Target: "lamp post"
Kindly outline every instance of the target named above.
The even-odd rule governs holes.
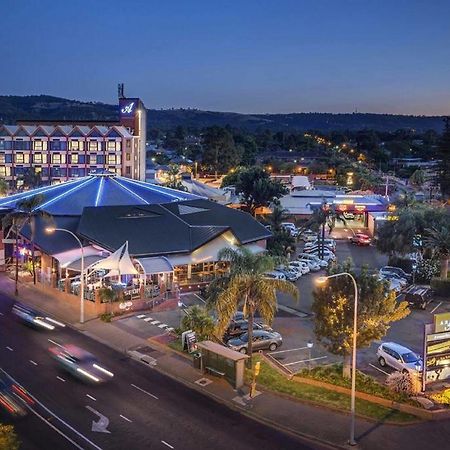
[[[308,353],[308,371],[312,370],[311,369],[311,363],[312,349],[314,345],[313,341],[311,340],[310,339],[307,343]]]
[[[327,276],[318,278],[317,282],[321,284],[325,283],[328,279],[343,276],[347,276],[351,278],[354,288],[354,306],[353,329],[352,358],[351,400],[351,421],[350,432],[349,445],[353,446],[358,444],[355,440],[355,405],[356,383],[356,365],[357,323],[358,292],[358,289],[356,281],[353,275],[347,272],[343,272],[335,274]]]
[[[48,227],[44,230],[50,235],[56,231],[65,232],[73,236],[75,240],[76,240],[80,247],[81,253],[81,266],[80,287],[81,292],[80,295],[80,323],[83,324],[84,322],[84,251],[83,246],[79,238],[71,231],[63,228]]]

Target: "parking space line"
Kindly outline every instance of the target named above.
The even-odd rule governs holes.
[[[153,325],[159,324],[161,322],[157,320],[153,321],[150,323]]]
[[[386,375],[389,375],[389,373],[388,373],[376,366],[370,363],[369,362],[369,366],[370,366],[375,369],[381,372]]]
[[[441,306],[443,302],[440,302],[437,306],[430,311],[431,315],[432,314]]]
[[[29,360],[30,363],[36,366],[38,365],[35,361],[31,360]]]
[[[6,346],[6,350],[7,349],[12,352],[13,350],[14,352],[13,348],[12,348],[8,346]]]
[[[129,422],[132,423],[132,420],[131,420],[126,417],[122,415],[120,415],[120,417]]]
[[[141,314],[136,316],[138,319],[141,319],[147,316],[145,314]]]
[[[62,347],[64,346],[60,344],[53,340],[49,339],[48,340],[49,342],[57,346]]]
[[[326,356],[323,356],[314,358],[308,359],[306,359],[290,363],[284,364],[285,367],[301,363],[309,362],[324,359],[328,357]]]
[[[195,296],[201,301],[205,304],[206,304],[206,301],[199,296],[198,294],[194,293],[192,294]]]
[[[56,377],[56,378],[63,382],[66,382],[66,380],[59,376]]]
[[[299,348],[291,349],[279,351],[272,352],[269,354],[273,355],[283,353],[294,351],[306,349],[309,347],[301,347]]]
[[[161,444],[162,443],[171,449],[174,449],[174,447],[166,442],[167,441],[161,440]]]
[[[97,401],[95,400],[97,399],[92,396],[88,394],[86,394],[86,396],[94,401]]]

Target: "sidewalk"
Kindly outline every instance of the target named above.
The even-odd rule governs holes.
[[[195,389],[236,410],[268,425],[309,439],[319,447],[344,447],[348,437],[350,421],[349,416],[326,408],[318,407],[267,392],[263,392],[252,400],[244,399],[247,391],[237,392],[226,382],[216,377],[204,376],[192,366],[192,362],[185,357],[151,340],[142,339],[116,327],[112,324],[105,323],[96,318],[80,325],[78,313],[61,305],[54,299],[44,295],[30,287],[21,284],[19,288],[19,296],[22,301],[46,312],[78,329],[82,333],[119,351],[125,353],[138,347],[151,347],[158,356],[156,365],[151,367],[184,384],[191,389]],[[435,448],[446,448],[450,439],[450,428],[447,422],[424,422],[407,426],[397,426],[357,419],[356,426],[356,435],[360,448],[385,450],[408,448],[409,450]],[[0,275],[0,291],[13,296],[15,283],[4,275]],[[206,378],[211,382],[204,387],[195,382],[202,378]]]

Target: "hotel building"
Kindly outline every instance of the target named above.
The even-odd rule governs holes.
[[[13,190],[21,187],[28,172],[32,170],[40,175],[42,184],[53,184],[86,176],[90,173],[106,170],[124,177],[145,181],[146,108],[139,98],[126,98],[120,95],[118,121],[55,121],[35,120],[19,121],[14,125],[0,125],[0,177],[5,179]]]

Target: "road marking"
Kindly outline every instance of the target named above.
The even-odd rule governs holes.
[[[56,377],[56,378],[63,382],[66,382],[66,380],[59,376]]]
[[[38,365],[35,361],[31,360],[29,360],[30,363],[36,366]]]
[[[154,320],[152,317],[148,317],[143,319],[145,320],[143,321],[148,322]]]
[[[49,342],[57,346],[62,347],[64,346],[60,344],[55,341],[54,341],[50,339],[48,339]]]
[[[6,350],[7,349],[12,352],[13,350],[14,352],[13,348],[12,348],[8,346],[6,346]]]
[[[294,351],[306,349],[309,347],[301,347],[299,348],[291,349],[279,351],[272,352],[270,353],[271,355],[283,353]]]
[[[161,322],[157,320],[153,321],[150,323],[153,325],[159,324]]]
[[[173,327],[169,327],[165,330],[170,332],[175,330],[174,329]]]
[[[120,415],[120,417],[129,422],[132,423],[132,420],[131,420],[126,417],[122,415]]]
[[[135,316],[139,319],[145,318],[147,316],[145,314],[142,314]]]
[[[174,447],[166,442],[167,441],[161,440],[161,444],[162,443],[168,447],[172,449],[174,449]]]
[[[440,302],[434,309],[430,311],[431,314],[435,312],[442,304],[444,302]]]
[[[370,366],[386,375],[389,375],[389,373],[388,373],[376,366],[370,363],[369,362],[369,366]]]
[[[205,304],[206,304],[206,301],[201,297],[197,294],[195,293],[192,294],[194,295],[201,301]]]
[[[87,405],[86,408],[100,418],[97,422],[93,421],[92,422],[91,431],[100,433],[104,433],[109,434],[111,433],[107,428],[109,424],[110,420],[109,422],[109,418],[100,413],[90,406]]]
[[[131,386],[140,391],[156,399],[158,399],[158,397],[153,394],[152,394],[145,390],[133,384],[131,384]]]
[[[291,363],[283,364],[285,367],[301,363],[314,361],[324,359],[328,357],[326,356],[320,356],[322,357],[310,358],[312,359],[307,359],[296,361]]]
[[[164,328],[168,327],[168,325],[163,323],[157,326],[160,328]]]
[[[86,394],[86,396],[94,401],[97,401],[95,400],[97,399],[92,396],[88,394]]]

